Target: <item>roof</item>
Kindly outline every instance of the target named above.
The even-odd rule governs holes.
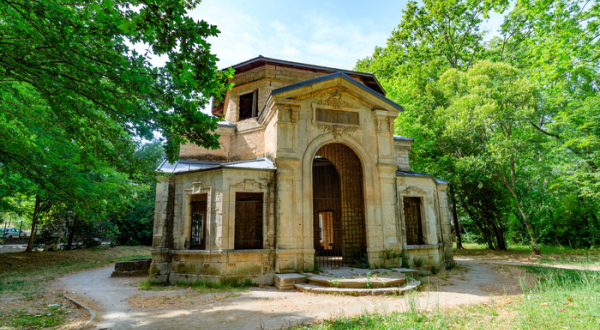
[[[237,74],[268,64],[272,64],[280,66],[301,69],[316,72],[342,72],[348,75],[360,77],[363,83],[375,91],[385,96],[385,91],[373,73],[361,72],[329,67],[309,64],[271,58],[260,55],[259,56],[231,66],[226,69],[233,68]],[[213,101],[212,106],[212,114],[216,116],[221,116],[224,110],[223,103],[215,104]]]
[[[406,137],[395,135],[393,137],[394,140],[399,141],[407,141],[414,142],[414,140],[415,139]]]
[[[259,54],[259,56],[243,62],[230,66],[238,72],[243,72],[263,65],[267,63],[271,63],[283,66],[297,68],[314,70],[314,71],[337,72],[342,72],[351,75],[355,75],[363,77],[369,80],[368,84],[371,85],[371,81],[375,86],[371,87],[385,96],[385,91],[375,77],[373,73],[362,72],[342,69],[323,66],[290,61],[265,57]]]
[[[166,160],[157,168],[157,172],[168,174],[176,174],[224,168],[271,170],[276,170],[276,168],[270,160],[266,158],[257,158],[248,160],[233,162],[224,162],[194,161],[184,160],[176,161],[174,164],[170,163]]]
[[[420,173],[419,172],[407,171],[397,170],[396,172],[396,176],[403,176],[422,177],[428,177],[433,179],[438,184],[449,184],[449,182],[441,179],[437,178],[430,174]]]
[[[381,94],[357,81],[349,76],[343,72],[335,72],[327,75],[310,79],[295,83],[282,87],[271,90],[271,95],[275,95],[308,86],[318,83],[334,79],[341,78],[347,81],[360,88],[384,102],[390,105],[399,111],[403,111],[403,107],[392,101],[387,98]]]
[[[218,121],[217,125],[223,127],[233,127],[237,125],[237,123],[231,122],[224,120],[219,122]]]

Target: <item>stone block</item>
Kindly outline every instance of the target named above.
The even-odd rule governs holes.
[[[394,268],[391,270],[399,272],[403,274],[408,277],[410,277],[417,280],[419,279],[419,275],[417,270],[413,269],[403,268]]]
[[[151,268],[152,258],[144,258],[142,259],[133,259],[129,261],[119,262],[115,263],[115,269],[111,275],[111,277],[122,277],[139,276],[143,276],[148,275],[149,269]]]
[[[307,277],[303,275],[294,273],[287,274],[274,274],[274,280],[276,288],[282,290],[293,289],[295,284],[300,283],[304,283],[307,281]]]

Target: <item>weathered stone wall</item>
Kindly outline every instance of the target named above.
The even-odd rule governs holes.
[[[397,167],[400,170],[406,171],[410,171],[409,157],[410,149],[412,141],[394,140],[394,154]]]
[[[238,133],[232,136],[232,140],[230,157],[230,161],[234,161],[251,159],[263,157],[265,156],[265,145],[264,136],[265,130],[261,128],[255,128],[253,127],[246,130],[242,130],[238,128]],[[247,120],[256,122],[253,118]]]
[[[386,249],[398,249],[400,245],[397,240],[395,217],[395,174],[396,168],[393,144],[393,123],[398,111],[373,110],[377,106],[361,96],[356,89],[339,81],[329,81],[319,85],[318,90],[314,86],[296,90],[295,94],[311,96],[295,100],[290,95],[287,101],[273,101],[277,104],[270,111],[277,112],[277,131],[278,143],[275,161],[278,168],[277,182],[278,224],[278,253],[286,255],[278,261],[278,271],[283,272],[312,267],[314,258],[314,237],[312,197],[312,161],[319,148],[330,143],[341,143],[351,148],[362,162],[364,176],[363,183],[365,202],[366,239],[369,262],[374,265],[382,263],[381,256]],[[317,121],[314,113],[319,109],[326,109],[358,113],[358,125],[349,125],[345,126]]]
[[[158,202],[159,198],[157,193],[157,209],[160,208],[155,219],[155,243],[152,251],[153,264],[150,271],[153,281],[175,283],[179,281],[189,281],[209,280],[214,281],[247,278],[263,283],[272,283],[272,276],[274,272],[275,262],[273,249],[275,241],[274,188],[274,172],[266,170],[218,169],[176,175],[170,179],[165,179],[157,185],[157,190],[160,194],[160,200],[165,202]],[[263,240],[263,250],[234,250],[235,216],[235,197],[237,192],[263,192]],[[191,236],[191,221],[190,206],[191,194],[207,194],[206,243],[206,250],[200,251],[188,250]],[[171,182],[174,196],[174,209],[172,229],[173,235],[172,247],[163,248],[159,227],[166,228],[167,211],[161,211],[169,199],[169,182]]]
[[[219,137],[220,149],[209,149],[190,143],[185,144],[180,146],[180,150],[179,155],[182,160],[193,160],[216,161],[224,162],[229,161],[231,150],[231,138],[235,131],[235,127],[231,126],[219,126],[215,132],[215,133],[220,135]]]
[[[401,231],[399,238],[412,266],[422,263],[424,267],[436,266],[442,268],[453,263],[452,252],[452,242],[450,232],[450,225],[446,192],[446,184],[437,184],[432,177],[404,177],[400,176],[396,178],[397,184],[397,205],[399,212],[398,220]],[[425,245],[406,245],[405,217],[403,197],[417,197],[421,198],[421,213],[424,238]],[[415,262],[415,258],[420,259],[420,262]]]
[[[232,80],[234,87],[227,94],[225,99],[224,116],[227,121],[238,123],[237,128],[227,127],[219,127],[216,132],[220,136],[219,140],[221,147],[216,150],[211,150],[191,144],[181,145],[180,154],[181,159],[216,161],[233,161],[251,159],[261,157],[274,157],[276,136],[274,127],[277,121],[267,120],[265,126],[259,125],[256,118],[252,118],[239,122],[239,96],[258,90],[258,107],[257,112],[260,117],[272,89],[328,74],[327,72],[320,72],[273,65],[267,65],[236,74]],[[359,76],[355,76],[356,79],[362,83]]]

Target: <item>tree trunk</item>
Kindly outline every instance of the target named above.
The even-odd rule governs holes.
[[[67,250],[71,250],[75,234],[78,228],[78,217],[79,216],[75,215],[72,224],[71,229],[69,233],[67,245]]]
[[[502,222],[501,216],[498,215],[498,212],[496,212],[495,215],[498,224],[495,229],[496,229],[496,233],[498,248],[498,250],[506,251],[507,250],[506,241],[504,235],[504,230]]]
[[[532,225],[531,224],[519,202],[516,202],[517,207],[521,216],[522,216],[522,224],[524,225],[529,236],[532,248],[532,254],[539,256],[541,255],[541,249],[537,240],[537,236]],[[517,215],[516,211],[515,213],[514,211],[515,215]]]
[[[487,228],[484,228],[481,223],[480,223],[476,220],[477,218],[474,213],[470,210],[462,195],[458,194],[459,197],[461,201],[463,209],[469,214],[469,216],[480,230],[484,237],[488,245],[488,248],[493,250],[494,248],[493,244],[488,232]]]
[[[454,184],[450,184],[450,197],[452,204],[452,210],[453,224],[455,229],[457,244],[457,249],[463,249],[460,228],[457,215],[456,199],[454,190],[453,185]]]
[[[33,248],[33,244],[35,235],[35,231],[37,223],[40,200],[39,195],[36,195],[36,199],[35,204],[33,217],[32,222],[31,232],[26,252],[32,252]]]

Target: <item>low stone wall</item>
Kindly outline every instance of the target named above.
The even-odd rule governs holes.
[[[268,249],[254,250],[229,250],[215,251],[193,250],[176,250],[166,251],[162,249],[152,250],[153,260],[150,272],[152,282],[173,284],[180,283],[209,282],[242,282],[249,279],[256,284],[273,284],[273,279],[275,259],[275,250]]]
[[[445,250],[444,242],[439,244],[419,245],[412,245],[404,246],[405,253],[409,260],[409,264],[411,268],[424,268],[428,269],[434,266],[443,269],[451,265],[446,265]]]
[[[142,258],[140,259],[133,259],[129,261],[117,262],[115,266],[115,269],[111,275],[111,277],[124,277],[143,276],[147,276],[152,262],[152,258]]]

